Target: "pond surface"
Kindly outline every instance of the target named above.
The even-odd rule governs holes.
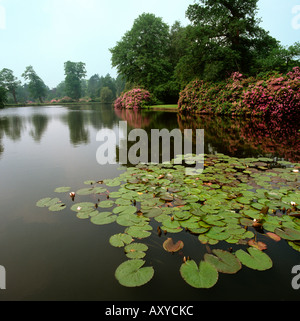
[[[112,247],[109,243],[110,236],[125,230],[116,224],[97,226],[86,220],[79,220],[70,209],[53,214],[46,209],[36,207],[36,202],[43,197],[56,197],[54,191],[56,187],[69,186],[75,191],[83,187],[83,182],[87,180],[102,180],[119,176],[119,165],[99,165],[96,159],[96,152],[100,145],[96,139],[97,131],[110,129],[118,133],[119,120],[128,121],[128,129],[142,128],[149,132],[152,128],[163,129],[205,129],[205,153],[213,154],[218,153],[236,157],[270,157],[300,163],[300,147],[299,124],[236,120],[207,116],[195,117],[181,116],[174,112],[152,111],[114,111],[111,106],[103,105],[83,106],[69,107],[60,106],[15,108],[0,110],[0,264],[6,268],[6,290],[0,290],[0,300],[99,300],[104,301],[133,300],[171,300],[175,301],[228,300],[299,300],[299,291],[293,290],[291,284],[293,276],[291,272],[293,267],[300,264],[300,254],[283,241],[278,243],[266,241],[269,253],[273,261],[273,269],[263,272],[254,271],[245,267],[235,275],[222,274],[216,286],[208,290],[194,289],[184,282],[179,273],[184,253],[169,254],[161,247],[168,236],[154,234],[143,242],[149,246],[146,259],[147,263],[155,268],[155,276],[148,284],[140,288],[125,288],[118,283],[114,276],[116,268],[126,260],[122,249]],[[173,239],[181,239],[194,260],[198,263],[209,249],[188,233],[183,232]]]

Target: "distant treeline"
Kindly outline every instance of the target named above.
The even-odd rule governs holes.
[[[12,70],[5,68],[0,71],[0,105],[9,104],[17,104],[53,102],[69,102],[82,100],[87,101],[106,102],[113,102],[121,93],[125,88],[125,79],[119,76],[115,79],[108,74],[105,76],[94,75],[88,79],[83,78],[86,76],[85,64],[81,62],[78,63],[69,61],[64,64],[65,70],[65,79],[54,88],[50,89],[41,78],[37,75],[32,66],[28,66],[22,76],[25,80],[24,85],[15,77]]]
[[[262,73],[275,72],[285,74],[293,70],[295,66],[300,66],[300,41],[286,48],[259,25],[261,21],[257,16],[258,10],[258,0],[199,0],[187,7],[186,16],[191,22],[187,26],[183,26],[177,21],[171,26],[153,14],[145,13],[139,16],[134,22],[131,30],[127,31],[114,48],[109,49],[112,55],[112,66],[116,68],[119,76],[114,80],[109,74],[104,77],[97,74],[93,75],[90,79],[86,79],[85,62],[65,62],[65,80],[52,89],[48,88],[43,81],[35,72],[31,66],[27,67],[23,75],[26,82],[23,86],[10,69],[3,69],[0,73],[0,105],[7,101],[11,103],[30,101],[42,102],[65,98],[77,101],[83,97],[96,101],[109,102],[119,97],[122,91],[136,87],[148,90],[156,99],[156,103],[178,103],[179,94],[188,84],[196,79],[206,82],[221,82],[231,77],[234,72],[242,73],[246,77],[258,77]]]

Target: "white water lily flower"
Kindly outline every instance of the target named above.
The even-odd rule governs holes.
[[[296,206],[296,203],[295,202],[291,202],[291,206]]]
[[[299,170],[298,169],[294,169],[293,172],[295,173],[299,173]]]
[[[77,211],[79,211],[83,208],[79,206],[78,208],[77,206]]]

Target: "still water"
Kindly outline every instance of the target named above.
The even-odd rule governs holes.
[[[154,234],[144,242],[150,247],[146,257],[147,264],[154,267],[155,275],[151,282],[141,288],[131,289],[120,286],[114,276],[115,270],[126,258],[121,250],[110,246],[108,241],[111,235],[123,232],[124,228],[117,225],[97,226],[86,220],[79,220],[70,209],[57,213],[36,207],[36,202],[43,197],[55,197],[54,188],[62,186],[72,186],[74,191],[84,187],[83,182],[87,180],[100,180],[117,177],[120,173],[119,165],[99,165],[96,160],[96,153],[100,143],[96,141],[97,131],[109,129],[118,131],[119,121],[124,120],[128,121],[128,129],[142,128],[149,132],[153,128],[171,130],[175,128],[205,129],[205,153],[221,153],[237,157],[274,157],[300,163],[300,147],[299,126],[286,123],[234,120],[215,117],[194,117],[180,116],[173,112],[153,111],[114,111],[109,105],[82,106],[70,107],[59,106],[15,108],[0,110],[0,264],[6,268],[6,290],[0,290],[0,300],[99,300],[103,301],[134,300],[178,300],[182,301],[221,300],[299,300],[300,292],[292,288],[292,268],[300,263],[300,254],[283,241],[278,243],[268,242],[268,253],[273,261],[273,269],[263,272],[256,272],[245,267],[235,275],[220,274],[218,284],[210,290],[198,290],[190,287],[182,280],[179,271],[183,256],[179,253],[172,255],[161,248],[166,237]],[[181,233],[180,238],[189,249],[190,256],[198,263],[208,249],[195,238],[186,233]]]

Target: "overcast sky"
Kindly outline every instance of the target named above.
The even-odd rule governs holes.
[[[69,60],[86,62],[87,78],[97,73],[104,76],[108,73],[113,77],[117,77],[116,70],[111,67],[111,55],[108,49],[113,47],[132,26],[135,19],[142,13],[153,13],[171,26],[177,19],[184,25],[189,23],[185,16],[186,9],[195,0],[0,0],[0,69],[5,68],[12,69],[17,77],[24,81],[21,75],[27,66],[31,65],[48,86],[52,88],[64,79],[64,62]],[[259,16],[263,21],[261,26],[268,31],[285,46],[291,45],[300,39],[300,0],[259,0]]]

